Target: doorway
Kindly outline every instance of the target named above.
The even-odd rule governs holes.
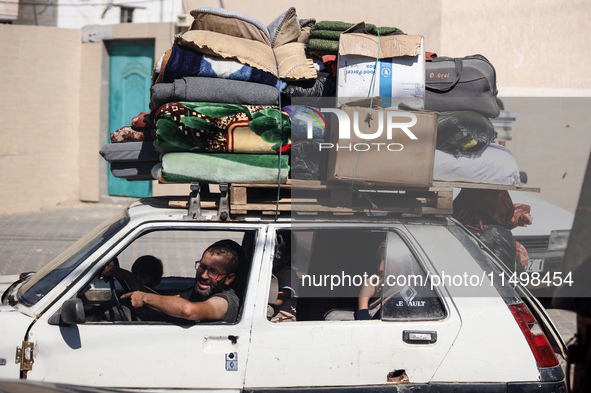
[[[151,78],[154,62],[154,40],[126,40],[124,41],[114,41],[108,44],[109,62],[109,134],[124,126],[129,126],[132,118],[142,112],[149,112]],[[108,192],[109,196],[144,197],[150,197],[152,193],[152,181],[130,181],[115,177],[111,174],[110,165],[108,165]]]

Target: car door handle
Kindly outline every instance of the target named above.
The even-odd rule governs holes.
[[[437,342],[437,332],[433,331],[409,331],[405,330],[403,333],[403,341],[408,343],[415,344],[431,344]]]
[[[221,335],[217,336],[205,336],[203,343],[203,349],[207,352],[228,352],[236,350],[236,346],[239,336],[235,335]]]

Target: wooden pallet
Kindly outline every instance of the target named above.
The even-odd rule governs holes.
[[[369,190],[365,187],[352,191],[348,185],[338,185],[315,181],[293,182],[281,186],[278,192],[277,185],[232,184],[230,188],[230,213],[234,215],[243,215],[255,211],[263,214],[294,213],[302,215],[328,213],[339,215],[351,215],[361,213],[377,214],[388,213],[395,213],[409,215],[420,215],[424,214],[447,215],[452,214],[453,192],[450,187],[439,187],[403,189],[381,187],[379,191]]]
[[[539,193],[540,188],[532,187],[492,185],[487,184],[436,182],[430,187],[417,188],[401,187],[380,187],[379,190],[361,186],[353,191],[345,184],[337,184],[318,181],[290,181],[286,184],[282,184],[278,190],[277,184],[231,184],[229,191],[229,214],[234,215],[245,215],[251,213],[270,215],[280,214],[315,215],[324,214],[339,215],[370,214],[368,215],[391,214],[414,216],[429,214],[440,216],[453,214],[453,188],[468,188],[498,190],[521,190]],[[219,194],[204,186],[201,193],[201,209],[219,209]],[[175,207],[189,207],[185,200],[175,202]]]

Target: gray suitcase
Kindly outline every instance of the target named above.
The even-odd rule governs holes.
[[[479,54],[461,58],[437,57],[430,61],[426,62],[426,80],[425,109],[436,111],[476,111],[490,118],[498,117],[500,110],[496,100],[497,93],[495,69],[485,57]]]

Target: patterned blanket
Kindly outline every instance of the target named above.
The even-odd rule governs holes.
[[[175,43],[172,47],[170,57],[163,68],[159,71],[162,75],[161,82],[168,83],[174,82],[174,80],[189,76],[194,76],[230,79],[264,84],[272,86],[280,90],[285,86],[285,82],[280,81],[277,77],[269,73],[229,59],[218,58],[206,55],[179,44]]]
[[[260,106],[214,103],[184,102],[173,102],[161,106],[155,113],[157,136],[154,145],[157,151],[162,154],[172,152],[225,152],[248,153],[277,153],[281,147],[283,151],[288,151],[291,144],[291,123],[288,115],[281,112],[277,106]]]

